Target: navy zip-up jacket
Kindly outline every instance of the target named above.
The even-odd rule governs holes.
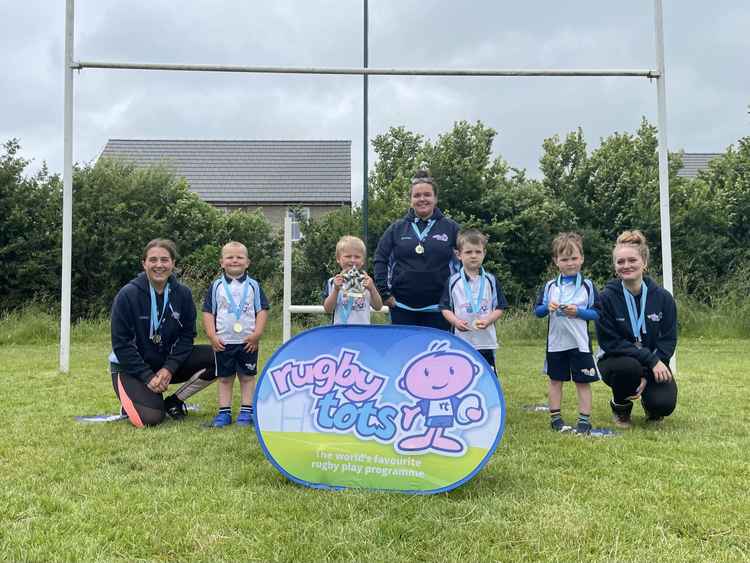
[[[376,250],[373,263],[374,277],[377,289],[384,301],[393,295],[398,302],[416,308],[439,304],[445,286],[452,272],[451,263],[456,271],[457,259],[454,253],[459,225],[436,208],[431,217],[435,222],[422,245],[425,249],[421,255],[414,251],[420,242],[412,227],[415,220],[420,233],[427,227],[428,221],[417,218],[412,208],[406,216],[392,223],[381,237]]]
[[[111,311],[111,329],[112,349],[111,362],[119,365],[124,373],[136,377],[147,384],[159,369],[166,367],[173,375],[191,354],[196,333],[195,325],[196,311],[191,292],[189,288],[177,282],[174,276],[169,277],[169,301],[159,331],[161,338],[160,344],[153,343],[149,337],[151,308],[150,301],[149,283],[145,273],[141,273],[121,289],[116,296]],[[161,299],[157,307],[161,314]]]
[[[613,280],[607,283],[604,290],[599,294],[599,302],[596,306],[599,311],[599,317],[595,324],[598,342],[600,347],[604,353],[602,359],[613,356],[627,356],[635,358],[644,366],[652,369],[660,360],[667,365],[674,353],[677,341],[677,315],[676,306],[672,295],[649,277],[644,277],[644,282],[648,288],[645,311],[646,334],[642,334],[642,348],[638,348],[635,344],[636,339],[632,331],[621,280]],[[635,298],[636,302],[636,310],[640,312],[640,295]]]

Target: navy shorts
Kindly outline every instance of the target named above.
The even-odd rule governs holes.
[[[216,372],[218,377],[229,377],[237,374],[249,376],[253,376],[257,374],[257,367],[258,351],[252,352],[246,352],[244,349],[244,344],[227,344],[224,351],[220,352],[215,352],[216,364]]]
[[[591,383],[600,380],[598,371],[592,354],[588,352],[582,352],[577,349],[571,349],[566,351],[556,352],[546,352],[545,372],[550,379],[560,381],[568,381],[572,380],[578,383]]]

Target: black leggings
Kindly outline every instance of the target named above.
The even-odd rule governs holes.
[[[113,370],[111,374],[114,389],[124,411],[133,425],[138,427],[158,425],[165,419],[165,408],[162,394],[151,391],[144,382],[135,377]],[[216,376],[214,354],[212,348],[207,345],[196,345],[188,359],[181,366],[171,379],[171,383],[185,383],[175,394],[179,400],[184,400],[212,383]]]
[[[642,377],[646,377],[647,383],[641,397],[641,404],[651,417],[669,416],[675,410],[677,399],[677,386],[674,376],[665,382],[657,382],[651,369],[642,365],[637,359],[625,356],[607,358],[599,361],[598,366],[603,380],[612,390],[614,403],[625,406],[633,403],[627,398],[634,395]]]

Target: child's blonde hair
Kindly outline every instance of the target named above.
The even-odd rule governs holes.
[[[350,248],[354,248],[362,253],[363,257],[366,257],[366,246],[364,242],[358,237],[349,235],[345,235],[340,238],[336,245],[336,259],[342,254],[345,249]]]
[[[575,232],[564,232],[558,234],[552,241],[551,249],[553,258],[556,259],[563,255],[571,255],[576,249],[583,257],[583,237],[579,234]]]
[[[645,235],[639,230],[629,230],[621,233],[617,238],[615,246],[613,250],[613,261],[615,252],[618,246],[631,246],[637,249],[645,265],[648,264],[650,252]]]
[[[229,241],[222,247],[221,252],[223,258],[225,251],[231,248],[240,248],[244,251],[246,256],[249,256],[247,248],[243,243],[236,241]]]
[[[460,252],[466,243],[480,246],[485,249],[488,241],[488,237],[476,229],[465,229],[460,231],[457,236],[457,248]]]

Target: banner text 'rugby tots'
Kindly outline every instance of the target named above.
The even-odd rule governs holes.
[[[306,331],[283,345],[269,360],[258,383],[255,403],[256,431],[266,456],[284,475],[301,484],[317,487],[353,487],[429,493],[449,490],[472,478],[492,455],[503,432],[505,412],[503,397],[498,381],[482,357],[461,340],[448,333],[414,326],[327,326]]]

